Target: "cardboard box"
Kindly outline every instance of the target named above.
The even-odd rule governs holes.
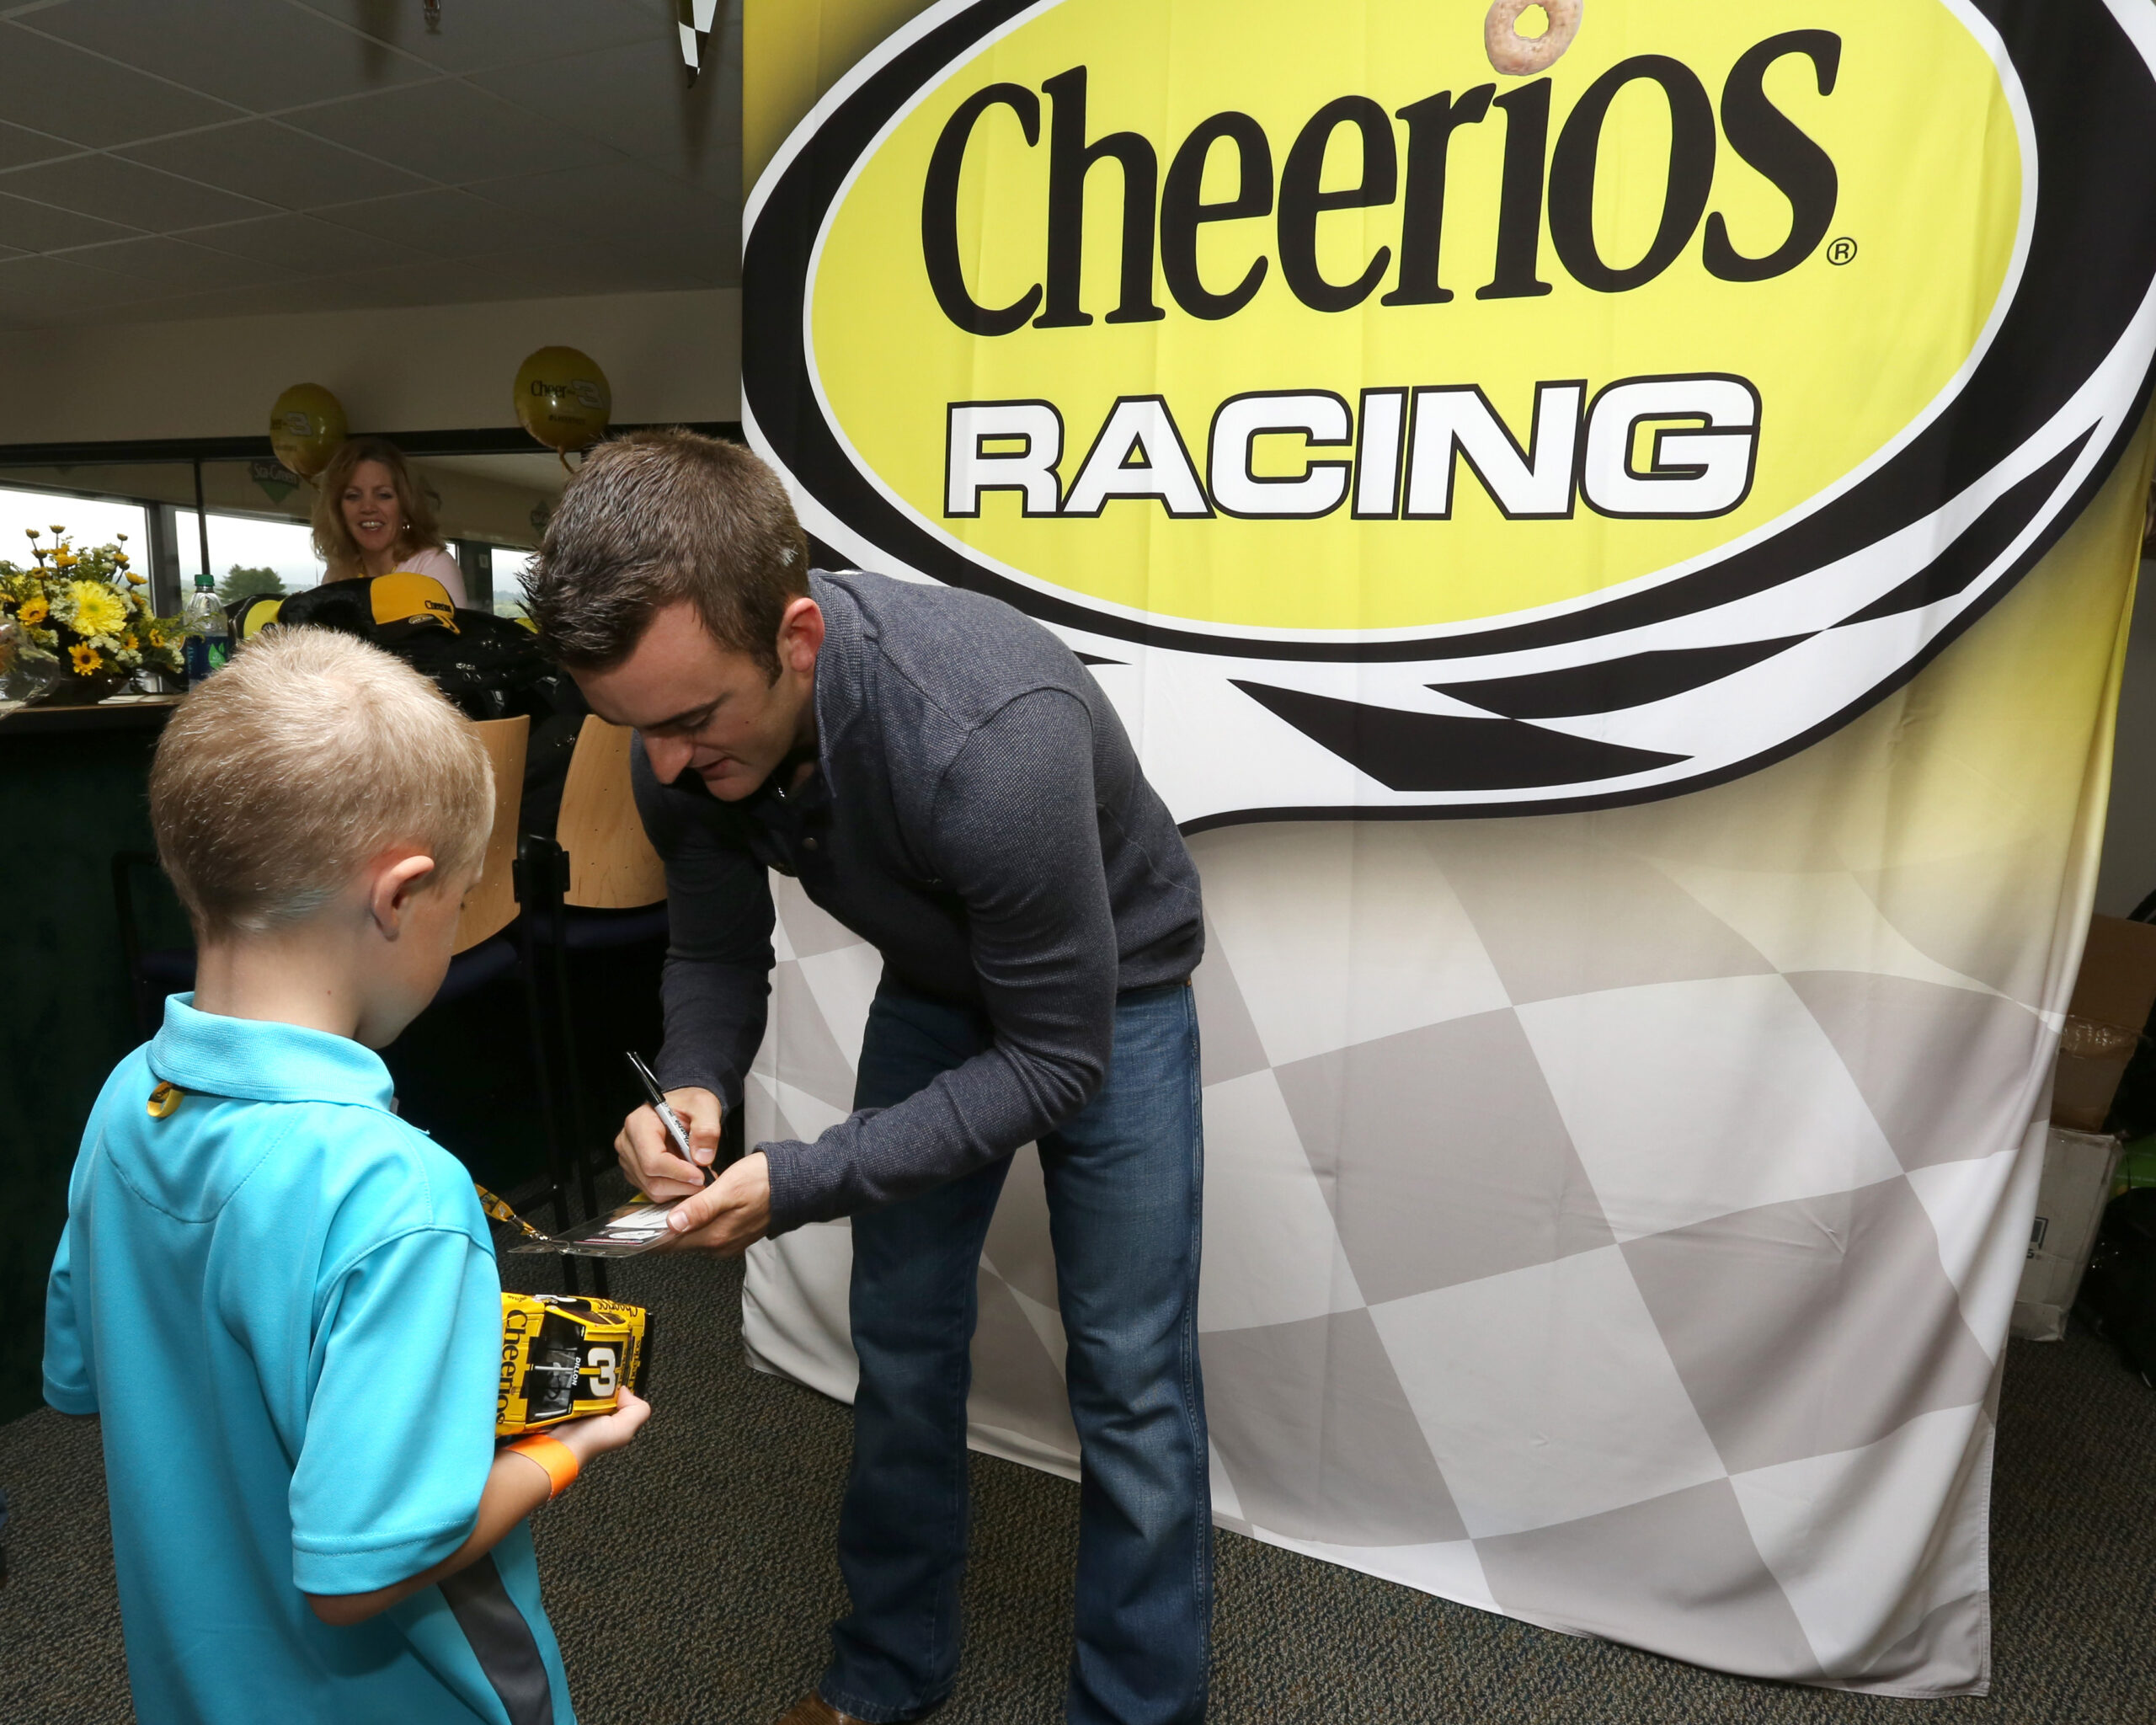
[[[2105,1205],[2108,1201],[2122,1145],[2115,1136],[2074,1131],[2054,1126],[2048,1131],[2035,1221],[2011,1320],[2011,1334],[2023,1340],[2060,1340],[2092,1252]]]
[[[2052,1119],[2057,1124],[2083,1133],[2101,1132],[2119,1084],[2156,1004],[2156,926],[2099,915],[2093,919],[2062,1036],[2056,1070]]]

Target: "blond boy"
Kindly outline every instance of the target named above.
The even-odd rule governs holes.
[[[150,790],[159,853],[193,920],[200,950],[196,991],[171,999],[158,1036],[120,1062],[98,1098],[70,1183],[69,1220],[50,1276],[44,1376],[45,1399],[66,1414],[100,1416],[131,1683],[141,1718],[220,1725],[246,1719],[572,1725],[559,1653],[542,1610],[526,1518],[581,1461],[627,1442],[648,1410],[631,1396],[620,1413],[565,1428],[553,1469],[493,1442],[499,1286],[486,1222],[461,1165],[396,1115],[382,1047],[426,1006],[446,973],[461,899],[478,877],[492,809],[489,768],[474,731],[420,676],[373,647],[327,632],[301,628],[266,635],[187,699],[161,739]]]

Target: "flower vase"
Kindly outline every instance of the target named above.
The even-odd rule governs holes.
[[[94,704],[121,692],[131,674],[123,669],[104,670],[88,675],[65,673],[35,703],[43,707],[72,707]]]

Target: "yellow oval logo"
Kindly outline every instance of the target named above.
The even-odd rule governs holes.
[[[1306,790],[1220,786],[1171,799],[1186,817],[1399,802],[1465,812],[1662,794],[1772,758],[1893,684],[2025,569],[2111,450],[2147,370],[2148,223],[2108,243],[2126,267],[2110,286],[2073,278],[2032,246],[2055,174],[2086,173],[2092,104],[2141,136],[2152,115],[2143,46],[2100,0],[2065,0],[2089,34],[2066,70],[2029,76],[1977,8],[1956,0],[1559,7],[1546,45],[1469,0],[1372,0],[1312,12],[1285,0],[985,0],[936,7],[893,38],[827,98],[773,164],[750,206],[745,410],[754,435],[803,494],[812,531],[858,563],[994,590],[1058,626],[1092,658],[1144,665],[1210,719],[1285,727],[1310,750]],[[2105,190],[2058,206],[2089,243]],[[2059,406],[2108,366],[2109,387],[2062,419]],[[2098,36],[2119,51],[2104,77],[2088,74]],[[2058,296],[2083,304],[2079,332],[2058,325]]]

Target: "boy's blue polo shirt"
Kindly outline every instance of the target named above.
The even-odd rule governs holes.
[[[395,1118],[387,1069],[360,1044],[315,1030],[202,1013],[177,996],[155,1040],[121,1061],[100,1093],[71,1179],[68,1221],[50,1276],[44,1371],[45,1399],[65,1413],[100,1415],[130,1677],[138,1716],[147,1722],[270,1720],[574,1725],[558,1647],[541,1606],[529,1526],[520,1525],[487,1559],[360,1626],[333,1629],[315,1617],[302,1594],[363,1593],[401,1581],[451,1555],[470,1533],[492,1461],[500,1327],[499,1279],[487,1226],[467,1175],[448,1153]],[[147,1103],[160,1079],[187,1092],[168,1119],[151,1119]]]

